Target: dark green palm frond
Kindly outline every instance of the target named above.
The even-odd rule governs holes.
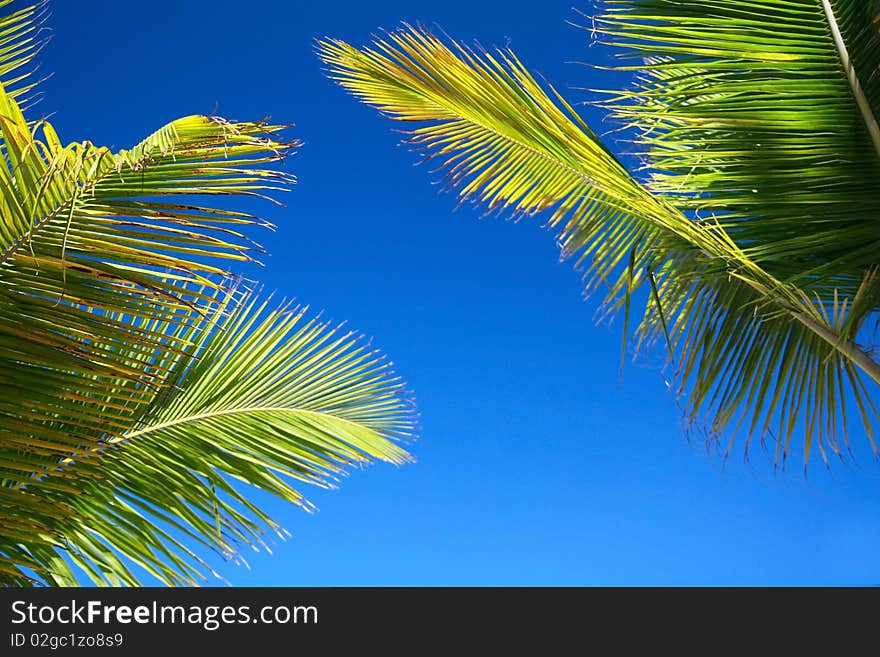
[[[782,455],[787,451],[789,438],[798,427],[804,429],[807,458],[814,441],[825,451],[840,451],[838,436],[846,434],[841,393],[855,394],[869,433],[877,418],[865,393],[864,375],[880,382],[880,368],[865,350],[853,342],[854,330],[865,319],[853,316],[852,296],[831,311],[814,292],[761,266],[748,243],[737,243],[720,219],[692,217],[676,196],[642,186],[607,150],[561,98],[550,98],[510,52],[476,53],[455,44],[450,47],[426,32],[406,29],[361,50],[339,41],[322,41],[318,50],[335,80],[392,119],[428,123],[410,131],[410,142],[445,160],[448,181],[466,197],[525,214],[551,209],[550,226],[558,228],[564,256],[577,253],[588,268],[588,290],[598,281],[608,282],[607,307],[628,310],[634,288],[646,282],[652,289],[638,333],[642,343],[662,335],[676,361],[689,418],[704,421],[713,437],[745,426],[749,437],[773,435]],[[774,347],[788,349],[797,356],[771,360]]]
[[[864,349],[842,337],[849,334],[859,310],[844,300],[828,309],[816,300],[804,298],[800,308],[783,311],[764,294],[732,277],[726,285],[713,278],[701,262],[688,271],[683,269],[683,259],[655,276],[657,290],[647,306],[636,336],[640,344],[661,341],[669,345],[677,380],[676,394],[685,400],[685,417],[689,424],[707,430],[707,437],[714,442],[726,435],[725,454],[729,454],[737,437],[745,437],[743,452],[745,456],[753,439],[773,443],[773,465],[785,465],[794,435],[801,437],[805,465],[815,447],[827,465],[831,452],[841,458],[850,451],[849,426],[861,421],[875,455],[879,452],[873,434],[880,417],[871,400],[876,364]]]
[[[860,0],[776,0],[758,3],[718,0],[673,3],[660,0],[608,0],[606,12],[595,19],[595,29],[619,47],[622,57],[639,57],[640,85],[611,104],[616,116],[641,132],[637,140],[654,172],[649,187],[689,213],[715,218],[754,261],[778,279],[792,282],[831,305],[835,294],[852,299],[868,271],[880,263],[880,198],[874,191],[880,172],[880,75],[880,48],[871,3]]]
[[[0,555],[24,568],[36,562],[41,579],[57,584],[72,584],[74,577],[64,561],[48,562],[39,552],[53,545],[67,553],[97,584],[138,584],[128,564],[136,563],[168,584],[196,584],[208,567],[195,548],[207,547],[226,557],[236,556],[241,545],[261,545],[264,528],[279,529],[278,525],[250,502],[234,484],[235,480],[264,489],[301,506],[309,506],[296,482],[330,487],[345,468],[377,459],[400,464],[411,459],[396,443],[410,438],[413,425],[412,404],[389,364],[354,333],[307,317],[304,309],[284,305],[275,309],[249,295],[214,314],[212,329],[185,332],[197,347],[197,358],[176,359],[170,386],[131,422],[131,429],[93,449],[63,462],[56,469],[5,491],[16,513],[38,512],[33,521],[40,531],[0,531]],[[46,517],[46,509],[64,509],[65,513]]]
[[[797,286],[822,316],[819,321],[841,341],[870,341],[860,352],[873,350],[874,335],[861,329],[880,306],[878,219],[880,203],[873,189],[880,173],[880,132],[877,127],[880,105],[880,41],[871,3],[836,0],[790,0],[753,4],[715,0],[703,3],[611,0],[594,25],[627,55],[643,59],[629,68],[641,71],[639,86],[610,104],[617,117],[640,132],[637,140],[654,172],[648,186],[687,213],[717,220],[750,258],[775,277]],[[683,354],[685,371],[702,366],[707,372],[693,391],[695,409],[712,383],[730,412],[769,397],[768,406],[797,401],[817,417],[830,418],[829,407],[842,406],[849,390],[867,421],[869,439],[876,414],[851,362],[837,362],[837,355],[822,356],[822,344],[795,352],[786,327],[773,327],[774,318],[765,319],[772,324],[752,328],[759,341],[741,350],[732,349],[717,325],[694,323]],[[790,377],[797,371],[803,378],[784,395],[761,394],[774,376]],[[686,307],[693,282],[683,285],[666,300],[666,313]],[[791,353],[801,353],[787,373],[768,366]],[[732,358],[750,359],[729,370],[706,368],[705,363],[725,363]],[[808,448],[818,419],[810,418],[801,426]],[[710,374],[716,371],[747,378],[718,382]],[[834,443],[834,423],[825,420],[829,429],[817,435]],[[692,315],[687,311],[678,319],[683,331]],[[792,426],[779,428],[777,434],[791,436]],[[712,344],[705,352],[693,348]]]

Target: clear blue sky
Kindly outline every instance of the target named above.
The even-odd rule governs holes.
[[[311,47],[313,38],[330,34],[362,45],[374,31],[407,22],[437,23],[456,38],[513,46],[524,62],[578,102],[589,98],[579,87],[611,86],[615,80],[568,61],[602,58],[585,33],[565,23],[579,19],[568,0],[534,2],[483,0],[340,2],[159,0],[124,2],[54,0],[50,23],[55,35],[42,56],[43,71],[53,73],[37,111],[50,114],[62,139],[127,147],[176,116],[214,111],[229,118],[294,122],[305,147],[285,165],[301,179],[284,208],[258,207],[280,230],[255,237],[272,251],[258,274],[268,289],[277,289],[360,329],[388,354],[415,393],[421,414],[421,439],[411,447],[419,462],[401,468],[378,464],[350,474],[337,491],[308,491],[320,510],[313,516],[255,493],[294,536],[274,545],[274,555],[249,553],[250,568],[217,562],[217,570],[235,585],[777,585],[880,584],[880,469],[856,431],[857,463],[834,464],[829,474],[815,458],[805,479],[797,454],[785,473],[774,473],[761,449],[753,450],[751,466],[743,464],[739,450],[727,465],[707,454],[699,436],[687,440],[658,366],[661,355],[628,365],[619,376],[620,325],[594,326],[595,301],[582,301],[579,274],[559,261],[552,237],[535,220],[512,223],[489,217],[439,191],[415,155],[400,147],[394,126],[326,80]]]

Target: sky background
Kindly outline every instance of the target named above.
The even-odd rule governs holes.
[[[708,453],[700,436],[686,437],[674,398],[666,391],[659,352],[620,369],[621,324],[595,326],[596,300],[582,301],[580,275],[559,259],[554,240],[536,218],[515,223],[483,214],[434,185],[428,167],[414,167],[419,157],[399,146],[395,126],[327,81],[313,52],[313,38],[329,34],[362,46],[374,32],[406,22],[436,24],[459,39],[513,47],[524,63],[578,103],[592,98],[582,87],[613,87],[620,79],[570,62],[605,61],[606,54],[568,21],[584,23],[569,1],[326,2],[153,0],[143,3],[54,0],[49,24],[54,36],[41,57],[43,71],[51,74],[36,112],[50,115],[63,141],[84,140],[125,149],[178,115],[214,112],[231,119],[291,122],[304,147],[284,165],[300,178],[281,209],[262,203],[257,209],[278,227],[276,234],[253,234],[272,251],[257,274],[267,289],[298,300],[362,331],[389,355],[415,395],[421,415],[421,437],[411,448],[418,463],[401,467],[378,464],[349,474],[338,491],[307,490],[319,511],[311,515],[257,492],[253,494],[294,536],[267,553],[248,553],[249,567],[214,560],[218,572],[233,585],[318,586],[376,585],[880,585],[880,472],[862,431],[854,430],[855,463],[833,463],[829,472],[814,456],[806,478],[797,453],[785,472],[774,472],[769,457],[756,448],[745,465],[738,444],[728,462]],[[602,133],[601,115],[585,108],[583,115]]]

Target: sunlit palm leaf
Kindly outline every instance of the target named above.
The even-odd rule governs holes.
[[[580,254],[580,259],[594,258],[588,288],[606,280],[627,257],[631,246],[639,247],[638,265],[643,265],[647,218],[667,214],[667,210],[633,180],[567,105],[554,103],[510,51],[478,54],[454,43],[452,49],[428,32],[403,29],[362,52],[343,42],[332,40],[320,42],[319,54],[330,67],[330,76],[394,120],[429,122],[411,131],[409,143],[435,157],[442,158],[448,184],[458,189],[462,198],[472,197],[493,209],[507,209],[516,214],[533,214],[552,207],[549,225],[560,228],[560,241],[566,255]],[[615,284],[616,291],[625,283],[622,276]]]
[[[199,582],[208,568],[197,548],[211,547],[227,558],[277,525],[232,486],[233,479],[261,487],[296,503],[307,505],[293,481],[327,486],[347,466],[376,459],[400,463],[409,457],[395,442],[409,433],[410,404],[384,362],[353,336],[306,319],[295,309],[268,311],[232,280],[223,262],[250,261],[263,250],[242,232],[249,224],[266,224],[255,216],[194,199],[244,195],[266,197],[289,188],[294,178],[274,166],[297,144],[279,139],[280,125],[228,122],[216,117],[190,116],[170,123],[133,148],[115,153],[87,142],[63,146],[49,122],[28,122],[19,104],[32,87],[22,70],[38,48],[39,7],[0,18],[0,233],[0,517],[0,582],[16,585],[76,583],[72,562],[98,583],[139,584],[134,563],[168,584]]]
[[[0,406],[0,429],[18,449],[34,441],[29,437],[63,423],[67,449],[76,453],[81,439],[89,441],[125,428],[125,422],[116,423],[109,407],[148,403],[168,374],[162,362],[167,352],[185,353],[191,346],[175,337],[174,325],[202,324],[227,272],[207,259],[247,260],[255,246],[235,229],[256,219],[241,213],[167,202],[170,194],[259,194],[291,183],[290,175],[262,167],[282,157],[292,144],[279,143],[266,136],[273,127],[260,124],[230,124],[217,118],[192,116],[173,122],[133,149],[115,154],[87,143],[62,147],[49,124],[38,125],[44,140],[37,140],[14,100],[0,89],[0,131],[8,158],[0,167],[0,310],[6,319],[0,329],[0,372],[7,394]],[[105,398],[105,405],[82,404],[83,396]],[[13,481],[14,473],[2,471],[0,476]]]
[[[853,317],[853,308],[863,309],[868,295],[861,279],[849,299],[831,307],[799,278],[783,279],[756,259],[749,241],[737,242],[714,217],[694,218],[665,190],[648,190],[625,170],[562,100],[549,97],[510,52],[476,53],[453,43],[451,48],[425,31],[408,29],[394,34],[361,51],[340,41],[321,41],[319,52],[334,79],[393,119],[428,122],[410,132],[410,142],[446,159],[447,180],[465,196],[527,214],[552,207],[549,225],[559,227],[564,256],[580,252],[580,261],[588,264],[588,291],[599,281],[609,281],[608,308],[623,307],[628,316],[632,289],[647,281],[651,288],[639,339],[651,341],[661,333],[673,354],[678,354],[678,372],[688,404],[687,416],[706,425],[713,437],[746,424],[748,435],[774,435],[782,459],[795,428],[803,430],[806,457],[815,438],[824,450],[840,451],[837,434],[847,435],[841,394],[846,388],[866,410],[863,416],[868,431],[877,417],[864,393],[863,373],[880,382],[880,367],[852,339],[865,317]]]
[[[206,546],[229,558],[243,545],[261,545],[264,528],[280,528],[232,484],[236,480],[262,488],[296,504],[309,507],[296,482],[330,487],[346,467],[376,459],[401,464],[410,458],[395,442],[409,437],[412,429],[412,406],[388,363],[355,334],[306,317],[305,310],[285,305],[273,310],[250,295],[239,305],[218,311],[213,330],[193,330],[187,335],[197,344],[198,359],[178,359],[168,393],[156,398],[124,434],[25,485],[7,493],[18,510],[63,508],[69,511],[57,517],[37,516],[43,535],[54,536],[96,583],[139,583],[127,564],[136,563],[167,584],[198,583],[207,567],[194,548]],[[0,532],[0,545],[24,567],[44,541],[24,540],[33,531]],[[55,583],[71,583],[71,575],[62,562],[41,576]]]
[[[28,104],[35,98],[32,92],[37,83],[33,78],[31,67],[34,58],[48,39],[42,38],[42,28],[47,10],[47,0],[40,3],[15,10],[8,14],[0,16],[0,81],[10,95],[17,99],[19,103]],[[0,0],[0,12],[5,12],[7,7],[14,4],[16,0]]]

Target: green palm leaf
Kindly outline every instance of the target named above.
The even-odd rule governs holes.
[[[47,8],[46,0],[36,5],[27,6],[4,15],[0,16],[0,80],[9,93],[21,103],[28,104],[35,99],[32,93],[38,82],[32,80],[33,70],[27,70],[46,41],[41,34]],[[0,0],[0,12],[5,10],[16,0]]]
[[[262,545],[264,531],[280,527],[248,499],[240,484],[259,487],[308,508],[299,484],[330,486],[347,467],[377,459],[401,464],[410,457],[396,443],[412,431],[411,402],[386,363],[356,335],[305,317],[304,311],[287,306],[272,310],[238,283],[224,264],[254,260],[263,250],[244,233],[249,225],[268,225],[256,216],[214,205],[218,197],[251,196],[269,198],[289,188],[295,179],[275,166],[297,145],[278,136],[284,127],[191,115],[168,124],[131,149],[117,152],[85,142],[63,146],[49,122],[29,122],[19,105],[33,85],[20,71],[38,49],[39,6],[0,19],[0,243],[0,582],[13,585],[77,583],[76,566],[97,584],[138,584],[137,566],[169,585],[201,582],[209,567],[201,550],[213,550],[225,558],[240,558],[240,547]]]
[[[274,128],[260,124],[230,124],[217,118],[193,116],[174,121],[131,150],[115,154],[87,143],[62,147],[49,123],[38,126],[45,140],[37,140],[14,100],[0,89],[0,132],[8,158],[0,170],[0,224],[0,309],[7,320],[0,329],[0,375],[10,390],[7,400],[13,407],[0,416],[0,427],[17,437],[28,424],[41,425],[46,418],[62,419],[95,437],[114,427],[106,408],[76,404],[72,416],[63,392],[84,386],[82,394],[98,394],[115,404],[147,403],[169,373],[163,365],[165,352],[185,352],[190,346],[176,338],[170,327],[202,322],[228,272],[208,260],[250,260],[254,245],[236,228],[256,221],[250,215],[208,207],[169,203],[168,195],[260,194],[293,182],[289,175],[261,167],[280,158],[294,144],[282,144],[264,136]],[[18,410],[17,392],[30,402],[24,414]]]
[[[845,423],[845,401],[850,395],[858,406],[870,440],[877,415],[852,359],[876,381],[876,364],[864,357],[873,346],[857,347],[841,358],[815,338],[830,330],[838,347],[845,341],[874,341],[874,336],[862,329],[878,308],[877,233],[878,200],[872,189],[880,173],[880,134],[878,130],[880,43],[870,3],[835,0],[784,0],[756,5],[716,0],[702,4],[611,0],[595,24],[598,33],[608,36],[624,57],[638,57],[640,74],[638,87],[607,104],[616,118],[635,128],[652,174],[647,187],[692,217],[711,216],[761,269],[803,291],[805,308],[819,309],[821,328],[806,326],[813,335],[791,340],[789,327],[772,317],[750,327],[745,338],[732,338],[716,324],[697,326],[685,344],[691,352],[681,366],[690,371],[698,357],[730,368],[709,370],[694,388],[689,407],[697,409],[716,383],[712,398],[729,412],[763,401],[771,408],[783,404],[780,418],[802,416],[807,456],[814,435],[838,452],[836,415]],[[688,295],[716,293],[670,283],[666,311],[686,307]],[[796,425],[790,420],[777,426],[777,449],[786,447]],[[772,376],[792,381],[772,395]],[[695,315],[686,310],[678,319],[680,332]],[[725,317],[730,332],[745,331]],[[762,425],[752,416],[750,433]],[[764,419],[762,436],[770,427]]]
[[[305,310],[284,305],[275,309],[250,294],[235,306],[217,311],[211,330],[192,330],[198,357],[177,360],[167,393],[156,398],[124,434],[59,465],[56,469],[15,488],[14,508],[63,508],[69,513],[42,520],[41,535],[58,537],[71,558],[98,584],[138,584],[127,563],[135,563],[168,584],[197,584],[207,566],[197,555],[196,546],[209,548],[226,557],[237,556],[241,545],[262,545],[264,528],[281,529],[233,485],[236,480],[271,492],[302,507],[310,506],[294,482],[331,487],[345,468],[376,459],[399,464],[411,459],[395,442],[410,437],[413,411],[400,383],[385,361],[357,335],[307,317]],[[37,545],[0,530],[0,554],[25,566],[38,559]],[[74,582],[65,563],[48,569],[41,576],[59,585]]]
[[[587,290],[607,283],[606,309],[622,308],[627,322],[633,289],[646,282],[651,289],[637,336],[640,345],[663,337],[674,359],[688,418],[707,428],[712,439],[744,427],[748,437],[773,435],[780,461],[785,458],[793,432],[803,431],[806,459],[813,445],[839,453],[847,432],[844,396],[849,395],[860,408],[868,435],[876,418],[863,377],[880,383],[880,367],[855,340],[875,299],[873,270],[862,267],[848,288],[832,286],[831,267],[810,274],[772,266],[761,254],[758,237],[746,239],[731,228],[725,213],[694,215],[691,204],[702,198],[691,189],[682,194],[634,179],[555,91],[550,97],[510,52],[478,53],[454,43],[450,47],[427,32],[406,28],[361,51],[341,41],[323,40],[318,47],[333,79],[393,119],[428,123],[410,131],[410,143],[444,159],[447,180],[463,196],[527,215],[550,208],[549,226],[557,229],[564,256],[576,255],[587,267]],[[679,14],[702,14],[695,4],[658,2],[626,2],[626,18],[647,6],[682,8]],[[698,34],[681,27],[690,44],[681,66],[699,56],[718,57],[721,50],[701,47]],[[682,157],[700,158],[702,143],[682,147]],[[764,51],[760,60],[789,62],[786,53]],[[664,95],[656,93],[654,122],[663,120]],[[647,65],[665,77],[667,59]],[[846,72],[838,59],[837,75],[845,85]],[[864,189],[864,178],[852,178],[855,190]],[[849,108],[862,120],[850,93]],[[646,140],[658,129],[647,122]],[[641,127],[640,115],[631,121]]]
[[[609,104],[617,118],[641,131],[638,140],[653,171],[649,187],[684,210],[713,215],[756,262],[780,279],[790,280],[831,302],[835,293],[852,298],[870,268],[876,265],[880,241],[876,227],[880,202],[873,190],[880,171],[880,133],[876,118],[880,109],[880,46],[869,1],[783,0],[759,4],[717,0],[704,3],[612,0],[595,28],[618,46],[621,57],[639,57],[640,85]]]

